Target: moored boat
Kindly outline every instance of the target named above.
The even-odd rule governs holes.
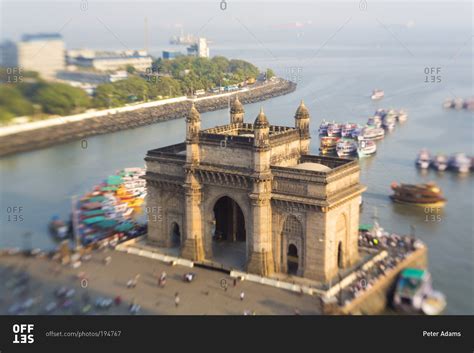
[[[470,171],[471,167],[471,159],[467,157],[464,153],[457,153],[449,158],[448,163],[448,167],[451,169],[460,173],[466,173]]]
[[[347,123],[343,125],[341,129],[341,136],[346,138],[350,138],[352,137],[352,133],[357,127],[358,129],[358,125],[354,123]]]
[[[333,153],[336,151],[336,147],[337,143],[340,139],[339,137],[331,137],[325,136],[327,137],[321,137],[320,140],[320,147],[319,149],[322,154],[326,154]]]
[[[401,123],[405,122],[408,118],[408,114],[403,110],[399,110],[397,113],[396,117],[397,121]]]
[[[376,153],[376,149],[377,149],[376,143],[372,140],[360,140],[359,142],[357,151],[359,158],[370,156]]]
[[[440,207],[444,206],[446,200],[443,196],[441,190],[435,183],[431,182],[430,183],[420,184],[404,184],[392,183],[391,187],[394,192],[395,193],[389,197],[395,202],[415,205],[418,206],[423,206]]]
[[[380,128],[382,125],[382,120],[381,116],[377,115],[375,115],[371,117],[370,116],[367,122],[367,126],[371,127]]]
[[[328,125],[327,132],[327,136],[332,137],[340,137],[341,135],[341,131],[342,129],[341,124],[335,123],[331,123]]]
[[[327,122],[324,120],[323,120],[319,127],[318,132],[320,136],[327,136],[327,132],[329,124],[329,122]]]
[[[422,149],[418,154],[418,155],[415,162],[416,166],[421,169],[428,169],[431,163],[431,156],[429,152],[425,149]]]
[[[448,167],[448,158],[446,155],[438,154],[432,159],[431,163],[431,167],[436,170],[439,171],[445,171]]]
[[[357,152],[357,144],[353,141],[345,140],[341,140],[337,143],[336,148],[336,152],[339,157],[345,157],[353,155]]]
[[[358,137],[358,140],[374,140],[381,139],[384,137],[385,133],[384,129],[380,128],[372,127],[366,127],[364,128],[363,128]]]
[[[49,230],[52,236],[58,240],[63,240],[68,238],[71,234],[71,229],[69,225],[64,222],[56,215],[54,216],[53,216],[49,224]]]
[[[383,117],[382,122],[382,126],[386,129],[391,130],[395,128],[396,124],[396,112],[392,110],[391,110]]]
[[[426,270],[415,268],[406,268],[401,273],[397,282],[393,299],[393,304],[395,308],[403,312],[410,313],[422,313],[428,315],[438,315],[443,311],[446,305],[446,301],[442,293],[433,290],[432,283],[431,274]]]
[[[384,91],[380,89],[374,89],[372,93],[371,98],[373,100],[378,100],[383,98],[384,96]]]

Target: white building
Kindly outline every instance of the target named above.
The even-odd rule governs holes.
[[[86,49],[81,49],[79,50],[69,50],[67,53],[67,60],[69,65],[73,65],[81,67],[89,67],[99,71],[113,71],[125,69],[128,66],[132,66],[138,71],[142,71],[144,72],[152,66],[152,58],[146,53],[148,52],[142,50],[138,51],[126,50],[128,51],[94,51]]]
[[[25,71],[35,71],[39,73],[42,78],[49,79],[53,79],[57,71],[64,70],[65,66],[65,47],[64,42],[60,34],[54,33],[41,33],[37,34],[27,34],[23,35],[22,40],[16,43],[11,42],[7,42],[2,45],[2,66],[9,67],[18,67]]]

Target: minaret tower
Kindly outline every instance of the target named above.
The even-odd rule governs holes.
[[[302,100],[295,114],[295,127],[299,130],[300,136],[300,148],[301,154],[308,154],[309,152],[310,138],[311,140],[309,124],[310,126],[310,117],[309,112],[307,108]]]
[[[185,217],[184,224],[185,238],[181,253],[182,256],[191,260],[199,261],[204,259],[203,234],[202,226],[201,203],[201,191],[202,187],[196,175],[196,169],[200,164],[199,141],[199,134],[201,121],[199,113],[193,103],[186,121],[186,162],[184,167],[185,171],[185,182],[183,186],[185,193]]]
[[[239,100],[237,95],[231,106],[230,113],[230,124],[243,124],[244,120],[244,109],[242,104]]]
[[[251,202],[252,224],[251,253],[246,270],[264,276],[271,275],[274,271],[274,265],[272,249],[271,195],[271,190],[272,176],[270,168],[270,149],[269,130],[270,126],[262,108],[254,123],[253,173],[252,177],[253,181],[252,191],[249,195]]]

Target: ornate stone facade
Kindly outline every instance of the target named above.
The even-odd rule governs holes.
[[[295,127],[271,126],[262,109],[253,124],[244,122],[244,109],[237,99],[231,106],[230,124],[204,130],[200,130],[200,116],[193,104],[186,122],[186,142],[149,151],[146,156],[147,170],[147,186],[148,240],[162,247],[174,246],[173,238],[179,238],[181,256],[196,261],[203,262],[213,259],[213,243],[218,239],[230,241],[245,240],[245,264],[247,271],[267,276],[277,273],[288,273],[324,282],[334,277],[339,269],[354,265],[358,260],[358,230],[361,195],[365,189],[359,182],[360,170],[357,161],[332,157],[309,155],[310,132],[309,128],[310,114],[302,101],[295,114]],[[159,216],[150,217],[155,211]]]

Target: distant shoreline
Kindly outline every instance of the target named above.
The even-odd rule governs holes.
[[[164,121],[185,117],[190,107],[191,101],[195,102],[197,108],[201,113],[223,109],[228,106],[229,97],[238,95],[242,103],[247,104],[268,99],[293,92],[297,88],[295,83],[281,79],[277,79],[244,91],[239,91],[192,99],[185,97],[174,98],[169,100],[152,102],[82,114],[66,117],[61,117],[14,126],[6,127],[0,130],[0,157],[22,152],[30,151],[48,147],[54,145],[87,138],[91,136],[109,133],[138,127]]]

